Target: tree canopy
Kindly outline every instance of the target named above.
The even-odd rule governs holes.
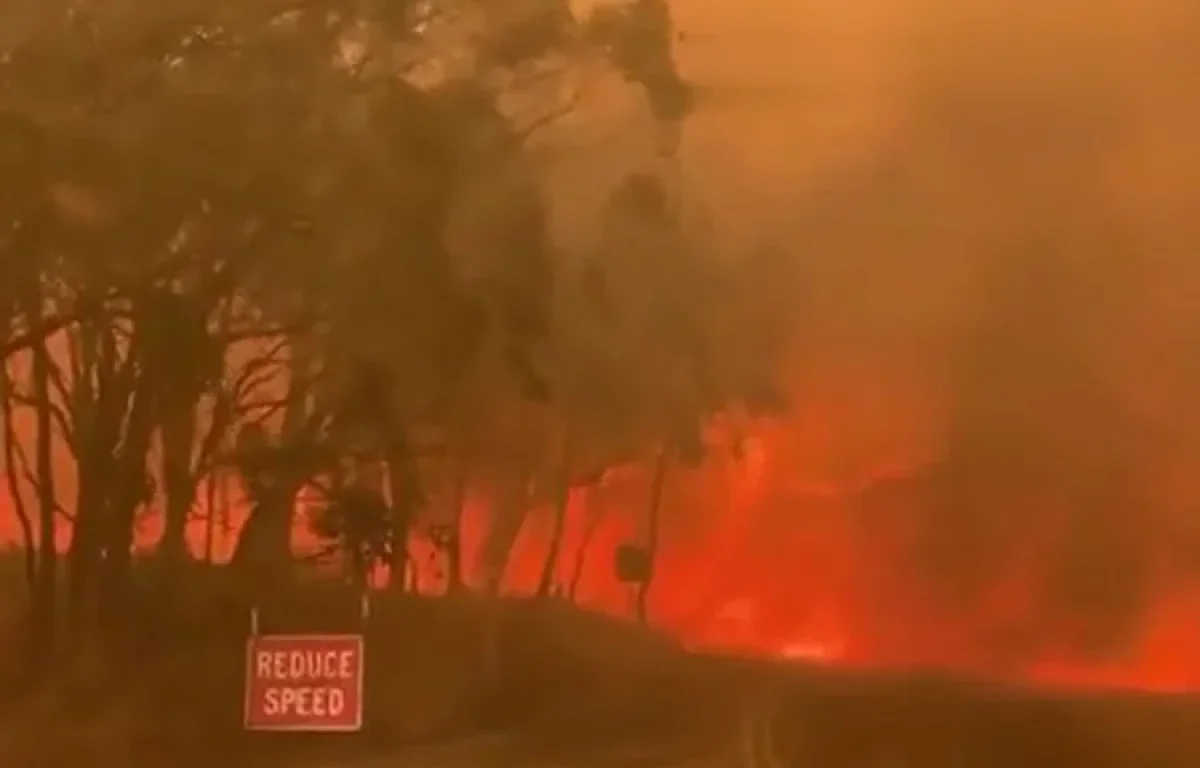
[[[646,129],[677,136],[690,106],[689,89],[673,65],[671,17],[660,0],[603,5],[584,19],[559,0],[439,0],[387,4],[328,0],[139,3],[104,1],[25,3],[0,42],[0,211],[7,374],[10,489],[31,545],[54,539],[66,513],[71,543],[65,556],[68,613],[80,627],[117,622],[128,591],[135,526],[146,509],[161,509],[166,528],[157,550],[168,565],[187,561],[186,533],[199,492],[225,473],[240,476],[250,510],[232,559],[260,587],[285,573],[298,494],[314,496],[313,529],[361,580],[381,562],[403,574],[414,528],[452,464],[512,509],[526,509],[544,491],[565,505],[565,490],[610,467],[668,453],[693,462],[703,454],[702,424],[721,409],[773,403],[769,346],[744,342],[775,337],[752,306],[746,263],[720,258],[686,232],[673,202],[679,191],[653,171],[632,174],[611,193],[601,241],[571,255],[551,236],[548,201],[527,148],[531,138],[577,108],[597,72],[618,75],[646,99]],[[40,546],[34,568],[41,633],[50,639],[57,612],[57,552]],[[37,490],[35,510],[23,506],[14,423],[22,407],[36,414],[37,466],[24,473]],[[76,499],[60,499],[50,456],[64,446],[75,464]]]

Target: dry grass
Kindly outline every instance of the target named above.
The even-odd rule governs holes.
[[[358,595],[334,583],[310,583],[258,605],[261,632],[364,632],[367,642],[366,726],[362,734],[331,740],[243,733],[241,725],[242,675],[250,606],[232,591],[219,572],[197,572],[166,601],[147,590],[132,611],[128,635],[118,639],[116,660],[100,665],[94,656],[82,656],[39,691],[17,698],[0,691],[0,766],[74,766],[99,753],[110,766],[205,764],[219,757],[224,764],[274,764],[277,758],[309,760],[325,749],[371,750],[496,730],[551,726],[568,730],[587,721],[598,710],[618,714],[643,701],[657,679],[684,658],[671,642],[639,627],[582,612],[560,603],[486,600],[477,597],[421,598],[397,594],[376,594],[368,621],[360,620]]]
[[[425,599],[396,594],[378,595],[364,627],[356,595],[334,583],[309,583],[259,604],[261,628],[265,632],[364,631],[367,641],[366,726],[361,734],[337,736],[244,733],[241,727],[242,664],[250,609],[217,571],[199,571],[167,599],[147,589],[130,617],[130,631],[117,646],[116,662],[75,661],[44,688],[19,696],[0,688],[0,766],[7,768],[77,768],[100,758],[110,768],[241,766],[259,768],[376,764],[367,758],[384,755],[387,765],[408,766],[399,756],[429,743],[462,744],[484,734],[519,734],[540,759],[479,759],[438,764],[497,764],[620,765],[603,757],[616,743],[646,759],[645,745],[708,754],[713,761],[737,755],[732,745],[745,702],[772,699],[779,732],[792,741],[781,749],[792,765],[849,768],[883,763],[936,768],[1182,768],[1200,760],[1200,701],[1142,696],[1067,696],[985,686],[915,675],[889,675],[784,667],[763,662],[694,657],[644,628],[585,613],[559,602],[499,601],[472,597]]]

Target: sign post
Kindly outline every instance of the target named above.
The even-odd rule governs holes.
[[[631,543],[625,543],[618,546],[614,554],[613,567],[615,576],[619,582],[627,587],[629,591],[629,608],[631,614],[638,614],[638,597],[639,589],[649,580],[651,568],[651,561],[650,554],[646,547]]]
[[[364,639],[362,635],[260,635],[255,632],[247,641],[244,723],[245,729],[259,731],[355,732],[363,728]]]

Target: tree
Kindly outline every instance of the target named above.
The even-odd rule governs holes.
[[[641,5],[576,20],[564,4],[441,2],[424,9],[311,1],[247,5],[180,0],[161,6],[64,2],[39,5],[37,21],[4,52],[0,134],[12,231],[5,265],[37,265],[17,281],[5,354],[29,350],[37,374],[24,398],[38,421],[39,521],[52,536],[58,508],[50,465],[53,431],[76,459],[79,480],[67,560],[69,609],[80,629],[96,607],[116,627],[129,585],[136,519],[154,499],[164,500],[166,529],[158,554],[175,566],[187,558],[185,535],[200,478],[228,459],[238,466],[253,502],[234,560],[276,570],[286,567],[295,497],[300,488],[330,482],[326,535],[350,543],[388,531],[388,545],[366,547],[372,557],[386,551],[394,572],[402,568],[410,529],[423,500],[420,433],[447,433],[464,412],[452,395],[482,369],[512,382],[479,398],[486,411],[501,412],[552,399],[546,366],[558,269],[540,191],[523,149],[532,135],[575,107],[579,88],[508,111],[514,93],[574,82],[606,57],[648,92],[653,118],[677,120],[683,86],[669,59],[669,22]],[[463,211],[464,192],[485,177],[500,185],[501,204]],[[42,558],[38,603],[54,615],[53,547]],[[382,467],[388,481],[373,490],[362,485],[372,466]],[[455,242],[486,243],[486,258],[456,251]],[[60,359],[44,342],[60,332],[68,350]],[[253,392],[272,392],[274,404],[250,403]],[[388,526],[374,523],[385,501]]]
[[[648,172],[631,174],[612,191],[605,214],[605,237],[561,294],[555,350],[557,404],[582,450],[567,483],[586,486],[613,466],[639,464],[648,467],[645,552],[649,571],[639,585],[638,612],[645,619],[660,535],[660,524],[673,466],[699,464],[709,451],[705,428],[715,416],[732,411],[759,413],[780,408],[778,363],[785,351],[788,316],[763,288],[774,279],[786,284],[791,278],[767,253],[726,261],[686,229],[678,214],[677,197],[660,175]]]

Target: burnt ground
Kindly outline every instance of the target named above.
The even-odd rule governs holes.
[[[54,768],[103,762],[106,768],[276,768],[669,768],[1169,768],[1200,765],[1200,700],[1122,694],[1056,695],[920,675],[881,675],[693,655],[642,628],[580,612],[561,604],[398,598],[381,600],[365,629],[357,621],[354,600],[335,593],[306,592],[262,607],[263,631],[365,631],[367,643],[366,724],[362,733],[347,735],[245,733],[241,727],[241,681],[246,625],[245,606],[220,600],[175,610],[158,605],[125,641],[123,662],[74,663],[38,690],[0,689],[0,764],[7,768]]]

